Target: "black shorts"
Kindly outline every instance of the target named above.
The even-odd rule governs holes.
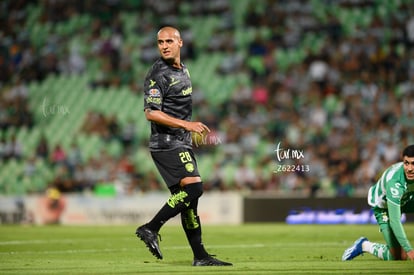
[[[169,151],[165,151],[151,152],[151,155],[157,168],[168,187],[175,185],[180,183],[181,179],[188,177],[193,177],[200,176],[199,173],[196,160],[193,152],[191,149],[183,148],[179,148]]]

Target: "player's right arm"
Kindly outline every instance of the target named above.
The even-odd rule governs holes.
[[[146,108],[145,111],[146,119],[149,121],[160,124],[170,127],[177,128],[182,128],[186,130],[191,132],[195,132],[200,134],[206,131],[210,133],[210,130],[204,123],[200,122],[194,122],[178,119],[167,114],[159,110],[153,110],[149,108]]]
[[[390,223],[390,225],[396,238],[400,244],[402,248],[406,251],[408,256],[409,252],[413,253],[413,249],[408,239],[403,226],[401,222],[401,213],[400,206],[389,202],[388,204],[388,208]]]
[[[410,252],[414,250],[413,249],[408,239],[403,226],[401,222],[401,199],[405,191],[401,184],[397,181],[392,180],[387,183],[387,201],[389,217],[390,226],[396,238],[401,246],[407,254],[407,256],[412,255],[414,252]]]

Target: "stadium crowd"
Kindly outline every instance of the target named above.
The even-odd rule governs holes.
[[[3,131],[10,127],[36,127],[36,122],[31,115],[28,91],[25,85],[31,81],[41,81],[49,74],[82,74],[87,68],[87,61],[99,59],[103,65],[97,78],[90,81],[91,88],[127,85],[133,93],[140,93],[143,79],[133,73],[133,66],[129,57],[132,49],[125,46],[126,35],[119,14],[125,11],[134,11],[139,23],[134,35],[147,36],[149,40],[142,45],[140,61],[148,67],[156,55],[150,35],[163,24],[178,24],[185,42],[184,59],[196,62],[200,53],[223,52],[227,56],[217,71],[217,77],[228,74],[247,73],[250,82],[237,85],[230,98],[218,106],[209,106],[202,93],[195,95],[196,117],[210,126],[220,138],[221,145],[195,149],[201,154],[215,152],[224,156],[215,164],[210,175],[203,175],[206,190],[261,190],[310,196],[325,194],[333,196],[352,196],[364,194],[386,165],[399,160],[400,149],[413,142],[414,113],[414,8],[409,1],[390,1],[387,5],[394,5],[392,10],[380,1],[361,0],[321,1],[250,1],[239,27],[244,30],[261,29],[244,49],[232,33],[236,26],[234,9],[230,0],[204,1],[96,1],[17,1],[5,0],[0,5],[0,125]],[[134,125],[118,125],[115,114],[110,119],[92,112],[85,121],[82,130],[86,132],[98,131],[103,139],[122,138],[124,145],[122,155],[116,158],[99,151],[94,158],[85,160],[75,143],[71,148],[50,147],[45,136],[40,140],[35,158],[44,158],[55,170],[54,180],[48,184],[57,186],[64,192],[74,192],[92,188],[99,182],[115,181],[120,178],[129,183],[126,192],[158,190],[161,185],[153,174],[143,174],[127,159],[130,153],[143,145],[133,137]],[[87,38],[91,50],[85,53],[67,45],[65,36],[54,33],[46,38],[41,45],[35,45],[25,27],[28,4],[42,6],[40,19],[43,24],[57,24],[77,15],[88,14],[92,18]],[[179,17],[182,13],[206,17],[213,15],[220,16],[222,22],[206,45],[198,45],[190,25],[180,26]],[[310,168],[290,173],[274,173],[265,168],[275,164],[276,157],[273,151],[278,144],[291,151],[295,150],[304,153],[295,163]],[[350,26],[351,22],[338,18],[336,11],[356,11],[371,13],[371,20],[364,24]],[[278,53],[303,48],[302,58],[283,67],[277,58]],[[274,145],[267,155],[255,157],[254,165],[250,165],[245,156],[256,156],[256,148],[263,142]],[[0,145],[0,155],[4,162],[13,157],[7,151],[13,141],[3,136]],[[303,42],[309,33],[321,39],[317,47],[303,47]],[[32,157],[19,154],[17,158],[25,163],[30,174],[33,161]],[[223,166],[231,161],[236,167],[230,178]],[[324,17],[314,9],[315,2],[320,2],[325,8]],[[120,135],[122,127],[126,135]]]

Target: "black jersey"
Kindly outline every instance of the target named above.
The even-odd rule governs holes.
[[[176,68],[169,65],[160,57],[153,65],[145,78],[144,89],[144,109],[159,110],[173,117],[183,120],[190,121],[192,114],[192,86],[188,70],[183,63],[181,69]],[[152,122],[151,125],[151,135],[149,145],[150,151],[157,151],[172,150],[181,147],[191,148],[192,144],[191,133],[181,128],[174,128]]]

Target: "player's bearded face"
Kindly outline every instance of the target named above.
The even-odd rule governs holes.
[[[404,156],[403,160],[404,168],[405,175],[408,180],[414,180],[414,157],[410,157]]]

